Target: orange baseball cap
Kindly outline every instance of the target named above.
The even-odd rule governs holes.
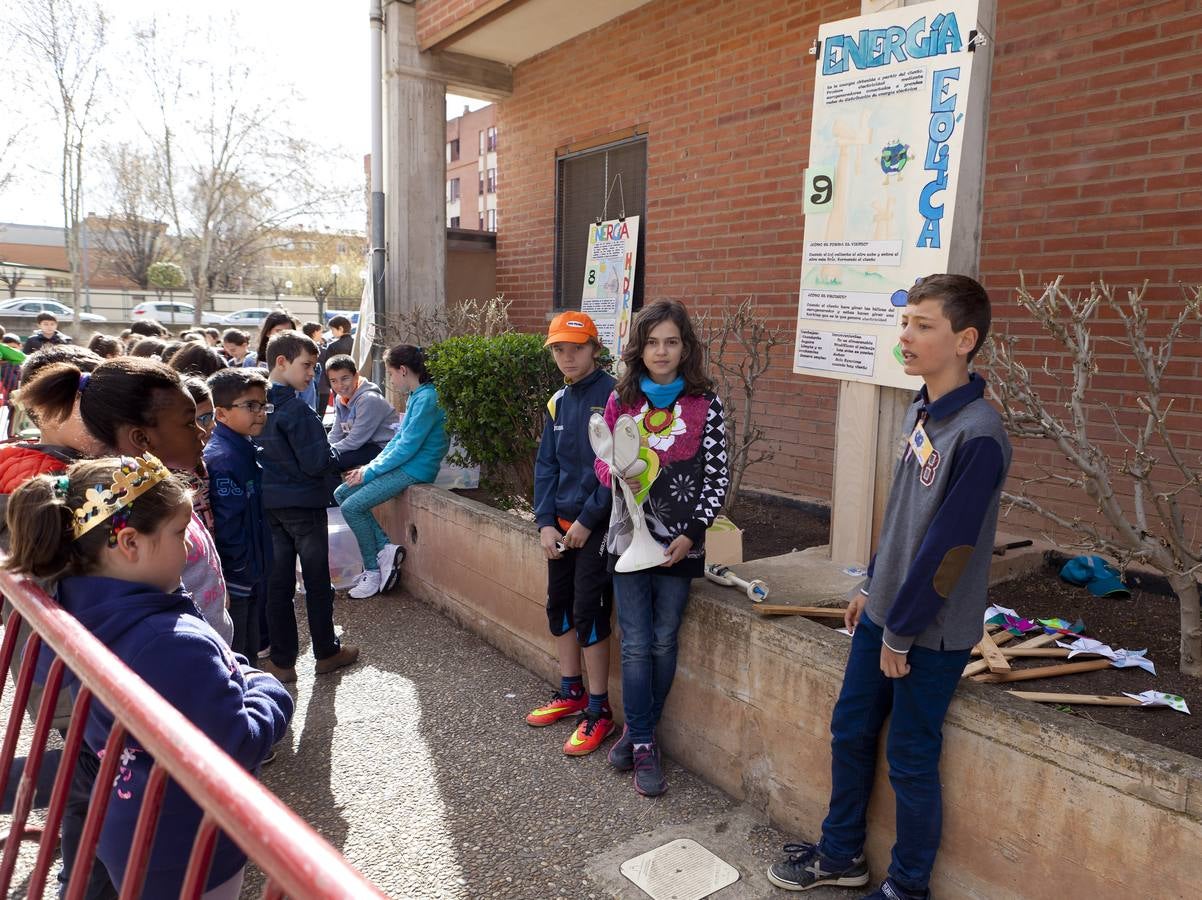
[[[562,342],[585,344],[591,339],[598,339],[598,331],[592,319],[588,314],[577,311],[566,311],[554,317],[549,327],[548,336],[544,346]]]

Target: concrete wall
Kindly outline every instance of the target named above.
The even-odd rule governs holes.
[[[1010,698],[992,686],[965,683],[953,704],[944,731],[944,838],[932,887],[937,896],[1027,900],[1132,896],[1156,898],[1197,896],[1202,870],[1202,761]],[[698,581],[681,632],[678,676],[661,725],[661,740],[670,756],[715,784],[763,810],[782,828],[815,838],[829,795],[829,718],[846,659],[847,639],[826,627],[801,619],[759,619],[735,592]],[[385,529],[409,548],[402,587],[441,609],[508,655],[551,681],[558,675],[544,612],[545,566],[531,527],[507,514],[441,490],[420,485],[381,509]],[[892,799],[882,757],[870,819],[869,858],[875,872],[886,871],[893,833]]]

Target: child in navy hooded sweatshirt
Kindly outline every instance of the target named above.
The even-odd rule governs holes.
[[[64,475],[36,475],[10,497],[7,513],[12,552],[4,564],[9,570],[43,579],[58,579],[58,602],[149,685],[248,771],[255,771],[283,735],[293,711],[293,699],[273,676],[252,669],[244,657],[234,656],[179,585],[188,554],[185,537],[192,515],[191,498],[185,484],[148,453],[145,457],[80,461]],[[153,760],[132,736],[127,738],[96,854],[120,889]],[[177,784],[167,787],[142,896],[178,896],[202,812]],[[218,841],[206,886],[206,897],[237,897],[247,857],[223,834]],[[112,714],[98,702],[92,703],[83,738],[96,754],[102,753],[114,722]]]

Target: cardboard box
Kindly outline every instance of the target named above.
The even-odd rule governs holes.
[[[743,562],[742,531],[731,520],[724,516],[718,516],[706,534],[706,565],[713,564],[731,565]]]

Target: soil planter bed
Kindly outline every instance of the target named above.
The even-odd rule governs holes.
[[[1013,698],[988,685],[963,684],[944,728],[944,838],[932,886],[936,897],[1004,898],[1196,897],[1202,869],[1202,760]],[[719,787],[765,811],[776,824],[809,840],[816,837],[829,793],[829,719],[847,654],[848,639],[828,627],[796,617],[761,618],[734,592],[698,580],[680,636],[679,670],[659,734],[665,749],[675,759]],[[383,526],[408,549],[402,585],[549,681],[559,676],[545,617],[545,562],[529,525],[479,503],[429,486],[415,486],[381,509]],[[870,814],[869,858],[875,873],[885,872],[892,838],[892,796],[885,773],[882,744],[876,798]],[[620,687],[615,673],[611,690],[620,711]]]

